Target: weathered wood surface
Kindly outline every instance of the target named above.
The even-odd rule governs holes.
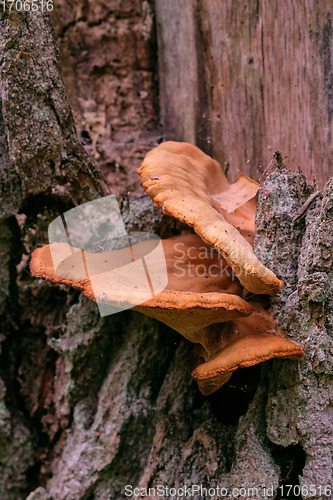
[[[282,1],[274,0],[210,0],[168,0],[156,0],[156,16],[159,50],[161,111],[165,137],[194,142],[225,165],[229,163],[230,178],[234,179],[241,170],[259,179],[262,167],[266,167],[275,150],[281,151],[288,166],[293,169],[299,166],[310,181],[314,175],[321,186],[333,173],[332,133],[333,129],[333,71],[332,2],[328,0]]]
[[[158,87],[156,78],[157,60],[152,6],[145,0],[80,1],[72,0],[57,0],[55,4],[54,21],[59,43],[64,78],[70,101],[74,110],[79,137],[102,170],[113,192],[118,195],[140,189],[140,182],[136,170],[147,151],[157,145],[157,141],[161,136],[158,114]]]

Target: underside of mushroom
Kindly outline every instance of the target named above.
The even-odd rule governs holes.
[[[123,282],[110,281],[108,273],[112,262],[119,262],[119,250],[109,250],[96,253],[84,252],[65,243],[55,243],[36,249],[33,254],[30,267],[33,275],[53,282],[66,284],[80,290],[90,299],[117,307],[121,310],[131,308],[165,323],[193,342],[198,343],[199,331],[208,325],[232,320],[237,317],[245,316],[252,313],[252,306],[241,298],[242,287],[230,268],[217,252],[206,244],[195,234],[184,233],[178,236],[162,241],[167,268],[168,284],[163,291],[150,299],[143,301],[141,287],[131,288]],[[133,253],[140,257],[144,252],[140,243],[133,246]],[[161,264],[158,259],[149,261],[149,270],[152,271]],[[55,268],[53,255],[60,264]]]
[[[195,368],[192,372],[192,376],[198,383],[201,392],[205,395],[209,395],[221,387],[231,376],[236,369],[249,367],[270,359],[275,358],[302,359],[303,351],[301,347],[289,339],[279,328],[269,312],[265,311],[261,303],[257,301],[251,305],[255,307],[253,313],[245,318],[238,318],[230,322],[205,328],[203,334],[206,339],[210,339],[208,360]]]

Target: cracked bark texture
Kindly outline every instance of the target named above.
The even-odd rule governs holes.
[[[60,72],[54,34],[47,15],[39,11],[33,14],[17,12],[14,8],[11,13],[2,10],[0,16],[0,49],[1,57],[0,76],[1,80],[0,111],[1,164],[0,175],[1,202],[0,217],[9,216],[19,211],[27,198],[46,192],[59,183],[64,184],[69,181],[79,186],[81,191],[87,191],[87,198],[103,193],[101,175],[77,139],[70,106],[68,101]]]
[[[265,486],[279,499],[279,484],[324,486],[331,483],[332,420],[330,416],[332,311],[332,181],[321,190],[301,215],[300,209],[315,189],[308,183],[314,173],[321,188],[328,179],[331,166],[329,139],[331,123],[331,18],[329,2],[290,2],[282,7],[278,2],[213,2],[198,1],[170,2],[138,0],[55,0],[53,22],[61,53],[57,51],[53,29],[48,15],[0,14],[1,73],[0,144],[0,195],[1,199],[0,282],[0,500],[34,500],[123,499],[125,484],[145,488],[164,484],[174,488],[192,484],[229,489],[235,487],[258,488],[258,495],[249,494],[240,498],[273,498],[263,494]],[[148,149],[167,137],[190,140],[229,165],[229,178],[234,179],[238,168],[256,177],[271,159],[274,150],[281,148],[292,168],[299,163],[309,179],[278,164],[260,188],[257,218],[256,254],[286,283],[282,292],[272,303],[282,328],[305,348],[306,355],[303,361],[274,361],[238,372],[213,396],[202,397],[188,372],[191,346],[170,328],[130,311],[100,319],[95,305],[73,290],[33,279],[28,270],[29,255],[36,246],[46,243],[48,224],[62,212],[110,190],[117,194],[128,231],[153,231],[165,238],[178,232],[182,226],[159,212],[144,194],[135,171]],[[317,493],[315,500],[328,498]]]
[[[295,365],[281,364],[278,379],[271,374],[268,379],[269,395],[266,409],[267,427],[267,435],[272,442],[285,447],[297,444],[301,445],[306,455],[306,461],[299,484],[330,484],[332,480],[333,463],[332,458],[333,436],[332,409],[333,304],[332,273],[333,231],[333,183],[331,179],[307,209],[302,220],[294,219],[298,209],[311,193],[302,174],[294,174],[287,170],[283,165],[279,165],[263,184],[260,190],[256,224],[257,228],[256,252],[259,258],[271,269],[285,280],[284,290],[273,301],[275,314],[282,328],[304,347],[305,356],[296,369]],[[281,412],[281,407],[285,405],[289,407],[289,412]],[[290,401],[294,402],[290,408]]]

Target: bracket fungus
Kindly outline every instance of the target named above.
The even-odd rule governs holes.
[[[279,292],[284,283],[278,278],[257,259],[250,244],[242,234],[251,239],[254,232],[254,222],[256,205],[253,199],[259,188],[259,184],[242,174],[236,183],[230,186],[219,163],[191,144],[169,141],[161,144],[146,155],[138,171],[144,188],[156,206],[162,209],[164,213],[172,216],[189,225],[207,243],[215,247],[222,255],[234,271],[242,285],[252,293],[274,295]]]
[[[300,359],[304,351],[280,331],[273,318],[262,307],[259,300],[253,302],[244,300],[248,293],[275,295],[284,284],[255,257],[252,246],[255,228],[256,194],[260,185],[243,174],[230,186],[219,164],[196,147],[187,143],[165,142],[149,152],[138,170],[144,187],[155,203],[165,213],[171,215],[192,227],[197,234],[185,231],[180,235],[160,241],[163,248],[168,282],[155,293],[146,266],[145,270],[151,291],[149,300],[141,285],[133,286],[111,271],[126,264],[122,250],[102,248],[97,252],[75,247],[62,239],[36,249],[33,253],[30,266],[33,275],[56,283],[69,285],[81,291],[99,305],[112,306],[116,311],[131,308],[167,324],[193,343],[201,345],[201,359],[191,373],[203,394],[209,395],[223,385],[237,368],[250,366],[272,358]],[[145,241],[129,245],[126,256],[134,263],[140,259],[144,261],[149,249]],[[149,272],[159,276],[161,260],[151,251],[149,259]]]
[[[233,279],[230,268],[221,260],[216,252],[212,254],[211,249],[196,235],[184,233],[179,236],[162,241],[166,260],[168,283],[164,290],[149,300],[143,301],[140,288],[124,287],[124,283],[110,282],[105,271],[110,268],[112,262],[119,261],[116,250],[110,250],[99,253],[84,252],[84,260],[90,259],[89,273],[83,263],[81,250],[71,247],[66,243],[55,243],[38,248],[33,253],[30,266],[31,271],[34,276],[56,283],[69,285],[81,291],[89,298],[97,302],[102,301],[106,304],[111,304],[121,310],[129,307],[153,318],[160,320],[180,333],[192,342],[202,344],[205,349],[206,342],[202,335],[202,329],[209,325],[227,321],[251,314],[253,310],[252,306],[240,297],[241,287],[237,279]],[[214,276],[206,274],[206,278],[196,273],[194,268],[199,265],[208,271],[214,265],[220,271]],[[145,252],[144,243],[133,244],[133,252],[139,259]],[[160,264],[159,259],[150,261],[150,271]],[[55,253],[60,264],[55,270],[54,261]],[[181,259],[176,260],[177,246],[181,253]],[[94,287],[90,280],[94,275]]]

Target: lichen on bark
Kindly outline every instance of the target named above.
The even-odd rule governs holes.
[[[333,310],[332,267],[333,237],[332,227],[333,205],[333,181],[329,181],[319,195],[315,197],[299,219],[298,212],[314,190],[306,182],[303,174],[290,172],[281,164],[276,169],[263,184],[260,190],[256,224],[258,235],[255,246],[258,257],[279,276],[285,280],[284,290],[273,300],[273,309],[281,326],[292,338],[303,346],[305,353],[304,359],[299,364],[274,362],[274,369],[268,379],[268,398],[266,406],[267,434],[270,440],[285,447],[299,443],[306,454],[306,464],[299,479],[301,485],[311,485],[323,486],[331,484],[333,467],[332,458],[333,428],[331,415],[332,393],[332,335],[333,331],[332,314]],[[322,498],[318,489],[315,498]],[[309,497],[304,493],[303,498]]]

